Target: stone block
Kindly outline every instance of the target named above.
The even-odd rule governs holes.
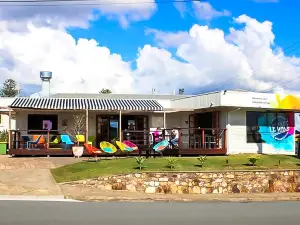
[[[201,190],[199,186],[196,186],[192,187],[192,193],[196,194],[200,194],[201,192]]]
[[[166,177],[161,177],[160,179],[159,177],[159,182],[168,182],[169,179]]]
[[[136,192],[136,186],[131,184],[127,184],[129,185],[126,185],[126,190],[134,192],[135,190]]]
[[[149,186],[151,187],[147,187],[145,191],[145,193],[147,193],[151,194],[156,193],[156,188],[153,186]]]

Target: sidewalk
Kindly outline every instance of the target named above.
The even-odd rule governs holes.
[[[77,187],[66,184],[61,184],[60,187],[62,191],[66,198],[70,198],[78,200],[87,201],[151,201],[181,201],[186,202],[209,201],[215,201],[238,202],[265,201],[300,201],[300,193],[276,193],[254,194],[208,194],[204,195],[196,194],[188,194],[184,195],[174,194],[148,194],[139,192],[117,191],[107,191],[99,190],[95,188],[87,188]]]

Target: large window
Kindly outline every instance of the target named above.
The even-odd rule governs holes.
[[[44,133],[42,132],[36,132],[45,130],[45,133],[49,130],[53,132],[54,131],[58,130],[58,115],[52,115],[34,114],[29,114],[28,117],[28,133]]]
[[[249,111],[251,112],[246,112],[246,119],[247,139],[247,143],[262,143],[266,141],[262,137],[266,135],[271,136],[276,140],[280,140],[284,139],[285,135],[287,134],[290,127],[294,127],[294,116],[293,112],[253,112]]]

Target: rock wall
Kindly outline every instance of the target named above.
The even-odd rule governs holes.
[[[284,171],[243,171],[221,172],[182,173],[140,173],[107,177],[101,177],[94,179],[70,182],[69,184],[82,186],[83,187],[94,187],[103,190],[124,190],[136,192],[155,193],[160,193],[187,194],[191,193],[196,194],[221,193],[254,193],[277,192],[300,192],[300,171],[290,170],[286,170]]]

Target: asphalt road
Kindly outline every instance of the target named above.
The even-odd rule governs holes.
[[[87,225],[93,224],[104,225],[133,225],[137,224],[146,225],[228,225],[300,225],[300,203],[296,202],[260,203],[220,203],[215,202],[203,203],[115,203],[101,203],[47,202],[25,201],[0,201],[0,225]]]

